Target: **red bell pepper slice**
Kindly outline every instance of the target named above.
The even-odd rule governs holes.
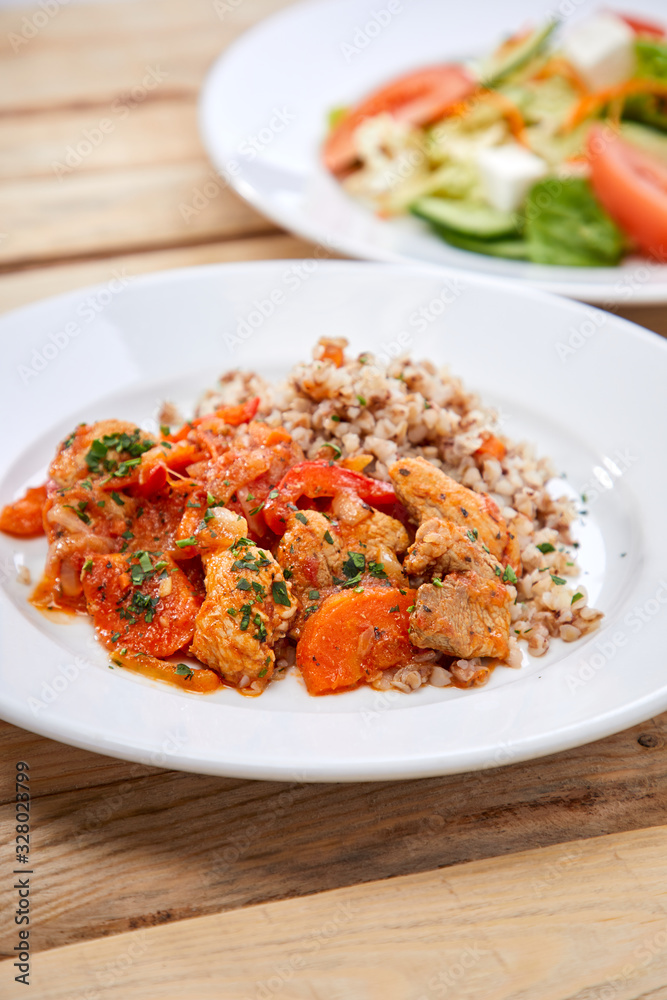
[[[298,505],[298,501],[303,497],[313,500],[323,497],[333,497],[346,490],[353,492],[362,500],[372,506],[387,507],[396,503],[396,497],[392,486],[384,482],[324,461],[310,461],[295,465],[286,474],[272,493],[277,492],[276,496],[269,495],[264,507],[264,515],[267,525],[275,534],[280,535],[284,533],[290,510]]]
[[[254,417],[259,407],[261,397],[256,397],[242,404],[222,407],[211,413],[188,422],[176,432],[167,436],[167,440],[174,442],[184,439],[192,429],[201,426],[204,422],[213,420],[212,418],[221,420],[231,426],[239,426],[244,423],[250,422]]]

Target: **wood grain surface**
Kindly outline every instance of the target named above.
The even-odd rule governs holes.
[[[667,886],[663,876],[667,829],[661,828],[548,848],[470,864],[451,870],[398,878],[141,931],[51,951],[36,962],[35,987],[52,1000],[95,995],[126,1000],[180,1000],[184,996],[205,1000],[268,1000],[277,996],[297,1000],[432,1000],[441,996],[492,1000],[664,1000],[667,977]]]
[[[33,788],[33,984],[29,996],[62,1000],[280,997],[313,1000],[427,1000],[441,996],[510,1000],[667,1000],[664,851],[667,825],[667,714],[596,744],[535,761],[472,774],[410,782],[349,785],[289,785],[198,776],[136,765],[78,750],[0,723],[0,828],[3,844],[14,838],[13,763],[29,761]],[[109,4],[60,5],[55,15],[36,17],[41,7],[0,10],[0,309],[5,310],[113,276],[222,261],[309,256],[314,248],[277,228],[226,189],[206,157],[197,133],[195,101],[212,60],[245,29],[285,5],[285,0],[123,0]],[[11,867],[5,851],[0,862],[0,997],[11,982],[15,934]],[[667,308],[633,306],[631,301],[617,313],[667,334]],[[284,956],[298,961],[280,977]]]

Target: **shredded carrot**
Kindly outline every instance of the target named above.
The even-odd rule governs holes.
[[[534,80],[544,80],[559,76],[564,77],[573,87],[579,94],[583,96],[588,94],[588,89],[583,80],[569,61],[563,57],[559,56],[553,56],[537,71],[533,77]]]
[[[638,94],[652,94],[667,97],[667,83],[646,79],[634,79],[612,87],[584,96],[575,106],[562,127],[562,131],[566,133],[571,131],[587,118],[597,113],[606,105],[611,103],[615,104],[614,113],[618,114],[626,98]]]
[[[472,98],[454,105],[451,110],[451,117],[464,117],[472,111],[478,101],[486,101],[496,106],[508,123],[509,129],[514,138],[522,145],[529,147],[525,134],[525,125],[523,117],[517,105],[507,97],[497,91],[485,88],[479,88],[472,96]]]

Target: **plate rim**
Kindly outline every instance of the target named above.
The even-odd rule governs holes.
[[[573,748],[605,737],[643,721],[653,713],[667,708],[667,688],[659,695],[655,692],[586,723],[586,734],[582,739],[580,722],[570,723],[566,720],[547,736],[524,738],[512,756],[512,764]],[[400,780],[485,769],[507,763],[485,760],[485,747],[473,751],[462,749],[467,761],[461,767],[448,750],[449,767],[437,755],[420,764],[418,757],[370,763],[366,772],[356,764],[342,761],[301,769],[307,776],[302,780],[327,782],[335,781]],[[58,717],[38,717],[31,714],[26,703],[24,711],[15,711],[0,699],[0,717],[29,731],[87,750],[141,763],[150,762],[151,751],[136,744],[132,747],[109,740],[104,745],[93,742],[59,722]],[[277,271],[297,261],[289,258],[263,261],[217,263],[148,273],[137,277],[132,284],[150,288],[175,281],[186,282],[194,277],[212,278],[221,273],[245,272],[252,275],[269,271]],[[165,766],[187,771],[268,780],[294,780],[295,762],[276,765],[270,763],[230,764],[172,753]],[[499,277],[465,273],[467,283],[498,289],[516,299],[531,299],[546,306],[558,304],[560,309],[580,314],[584,307],[576,301],[562,298],[528,284],[510,284]],[[393,272],[443,279],[443,268],[415,263],[390,265],[376,262],[333,260],[320,262],[330,274],[371,270],[383,275]],[[70,291],[22,306],[0,317],[0,338],[4,335],[7,323],[28,318],[31,312],[47,313],[53,304],[82,298],[100,287],[105,287],[103,283]],[[623,329],[624,336],[637,339],[661,351],[667,351],[667,340],[623,318],[597,309]],[[32,436],[21,449],[20,455],[36,442]],[[450,275],[461,277],[459,272],[451,270]]]

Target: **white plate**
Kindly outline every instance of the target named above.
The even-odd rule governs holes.
[[[188,412],[199,392],[230,367],[254,368],[271,377],[282,376],[293,362],[308,357],[316,336],[346,334],[355,350],[396,351],[400,343],[417,356],[448,363],[501,412],[507,434],[534,440],[541,452],[551,454],[575,492],[587,492],[589,513],[581,538],[581,559],[591,600],[607,613],[601,632],[572,645],[554,642],[549,654],[517,671],[499,667],[486,688],[468,691],[427,688],[409,696],[363,689],[335,697],[311,698],[294,675],[272,686],[257,700],[227,689],[210,696],[190,695],[109,666],[87,620],[55,625],[27,603],[28,589],[16,581],[13,563],[23,558],[37,580],[47,551],[43,538],[25,543],[0,534],[0,715],[16,725],[101,753],[188,770],[247,777],[298,780],[351,780],[414,777],[482,768],[550,753],[613,733],[667,708],[667,677],[664,667],[664,607],[667,597],[667,539],[664,514],[667,345],[659,337],[603,312],[529,289],[443,271],[358,263],[284,261],[192,268],[68,294],[12,313],[0,320],[0,413],[4,430],[0,503],[12,499],[28,483],[39,482],[59,440],[79,421],[119,416],[153,426],[161,400],[172,398]],[[236,335],[256,327],[248,339]]]
[[[667,264],[630,258],[617,268],[550,267],[491,258],[453,248],[433,235],[425,224],[409,216],[385,222],[350,197],[320,164],[319,155],[328,110],[356,101],[377,86],[413,68],[483,53],[513,30],[558,12],[567,24],[606,4],[545,0],[476,0],[455,5],[438,0],[311,0],[291,7],[259,24],[224,52],[209,74],[201,96],[200,127],[207,150],[221,177],[264,215],[326,249],[361,258],[395,262],[423,262],[529,282],[544,289],[602,305],[667,302]],[[212,179],[192,198],[191,211],[200,212],[220,187]],[[641,0],[636,10],[665,22],[664,0]]]

